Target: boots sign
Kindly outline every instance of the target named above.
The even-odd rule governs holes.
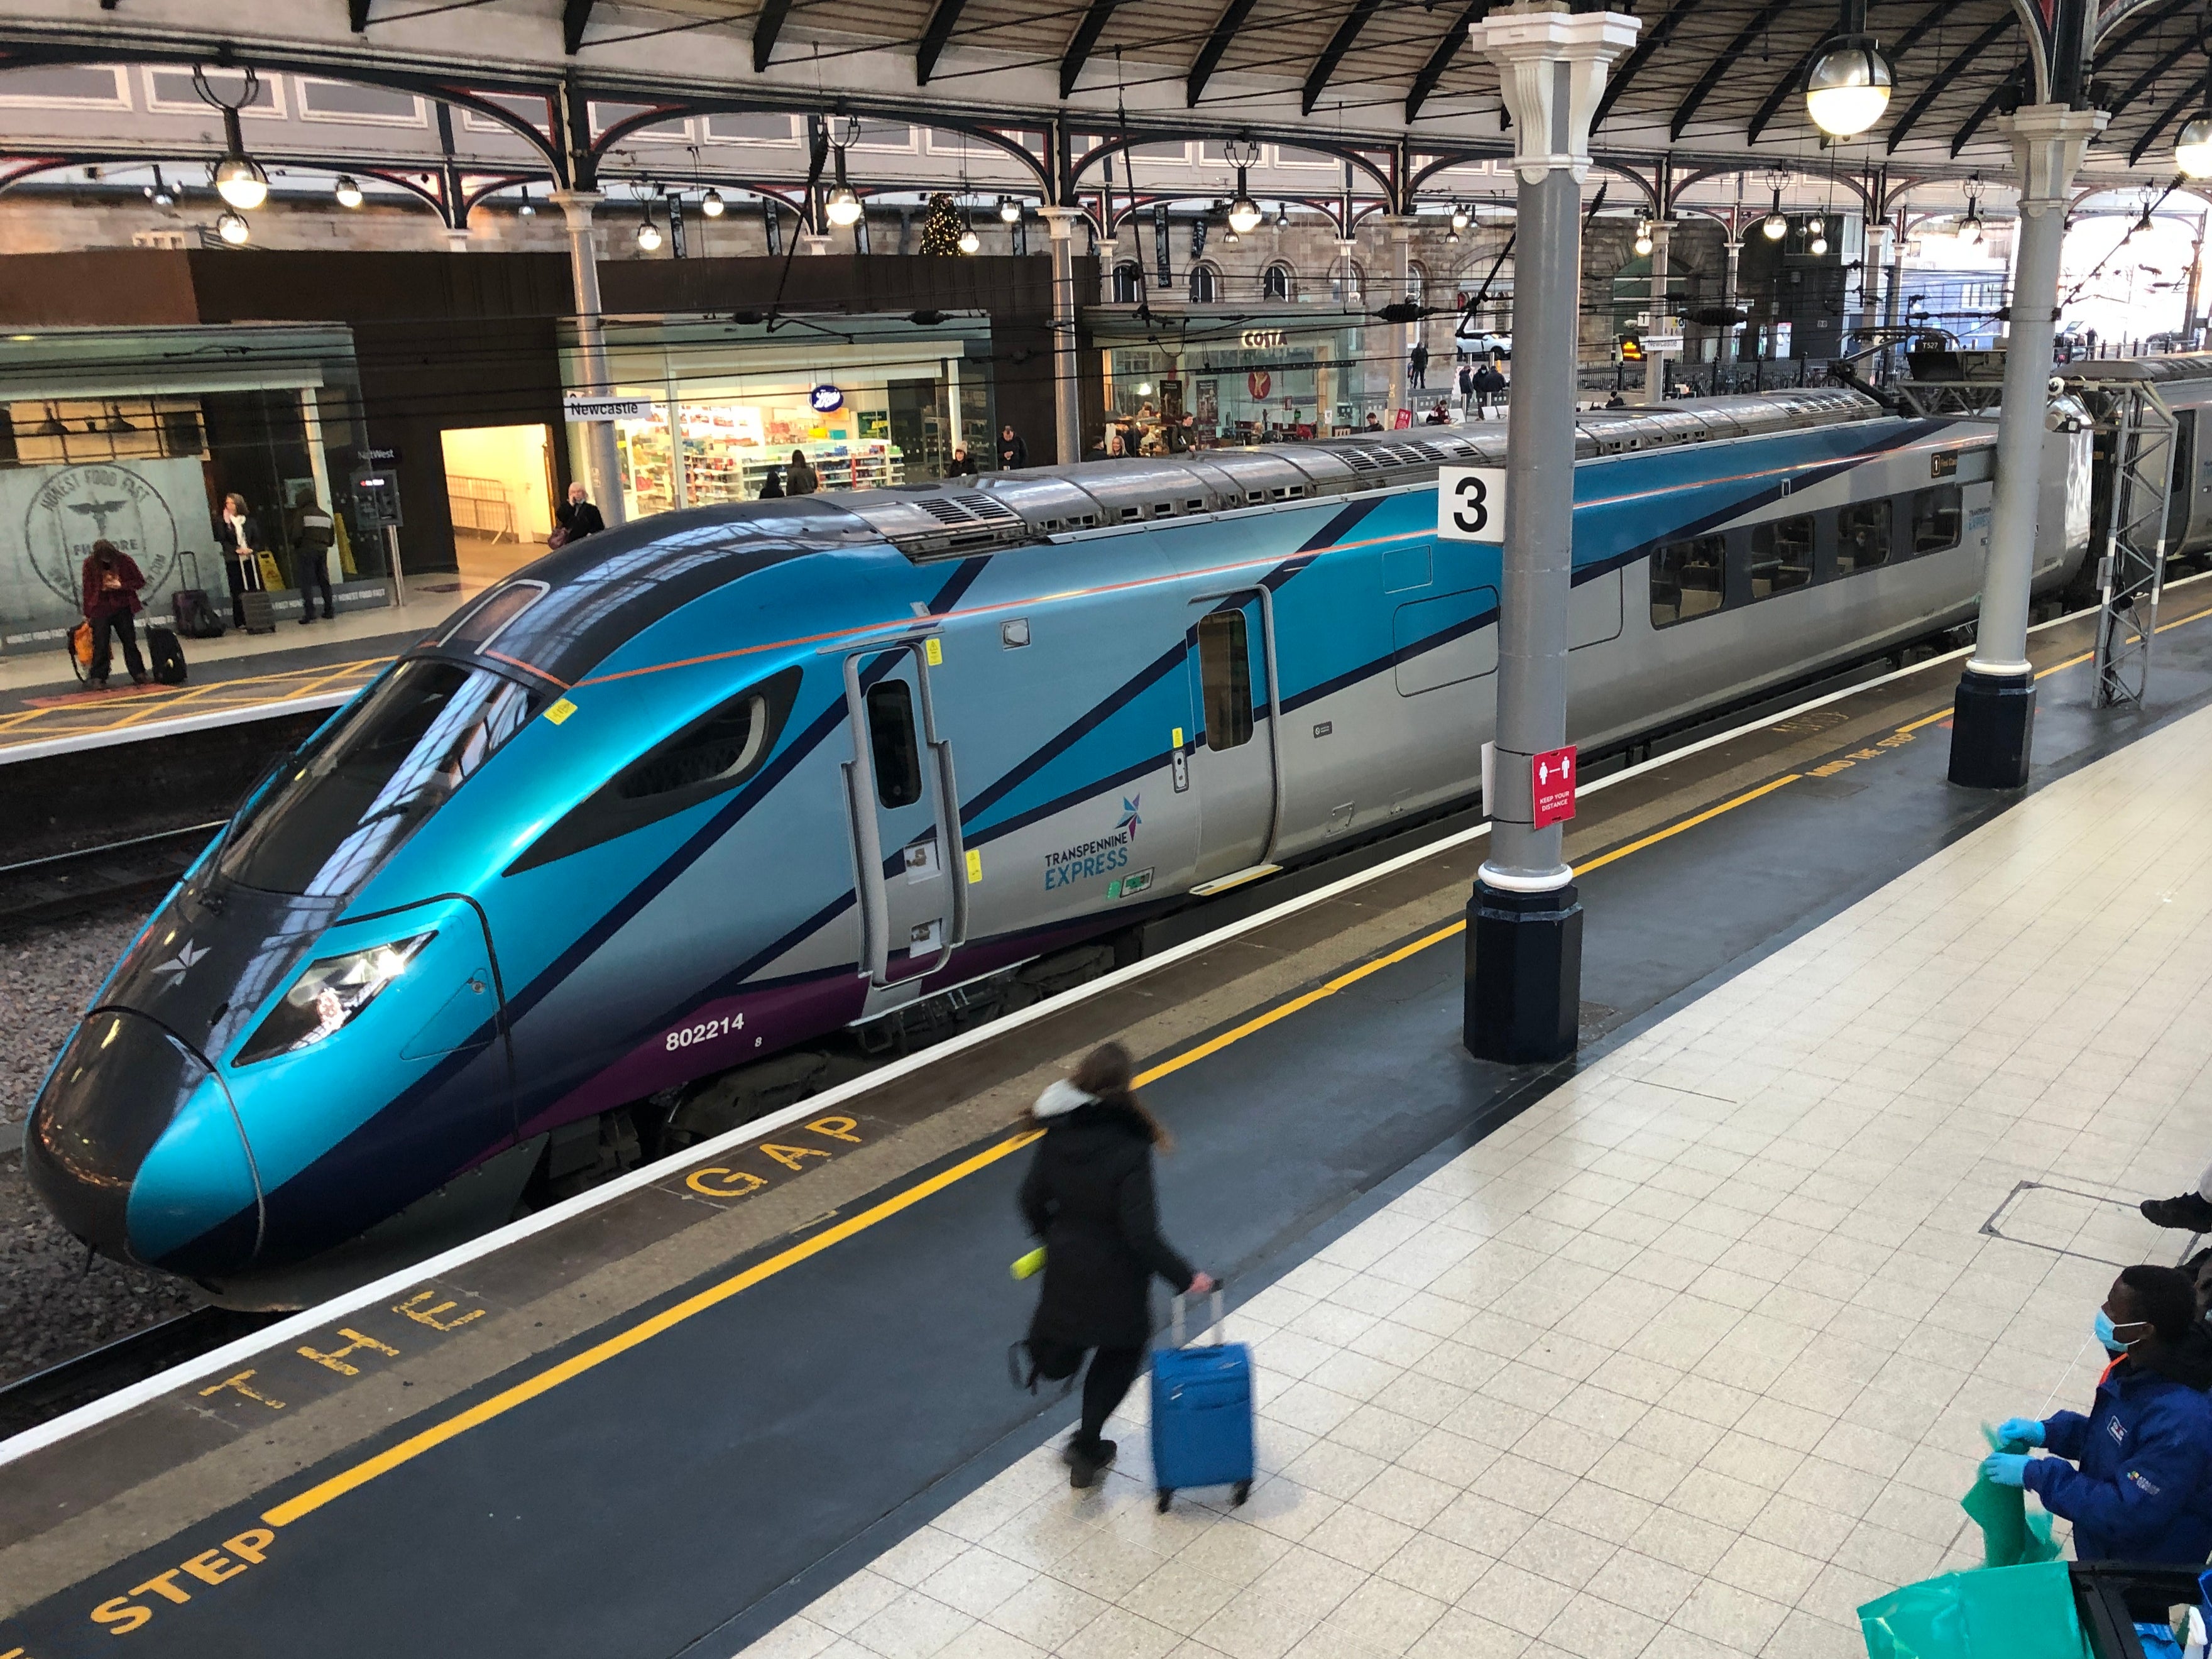
[[[1447,467],[1438,469],[1438,537],[1441,540],[1502,544],[1504,538],[1504,514],[1506,494],[1506,473],[1504,468]]]

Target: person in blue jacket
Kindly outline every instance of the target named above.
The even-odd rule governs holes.
[[[2117,1559],[2198,1566],[2212,1551],[2212,1402],[2203,1390],[2212,1382],[2212,1361],[2191,1337],[2198,1317],[2193,1278],[2178,1268],[2137,1265],[2123,1270],[2096,1316],[2094,1329],[2112,1360],[2097,1388],[2089,1414],[2060,1411],[2046,1419],[2009,1418],[1996,1431],[2003,1440],[2044,1448],[2051,1456],[1995,1452],[1982,1465],[1988,1480],[2035,1493],[2046,1510],[2073,1522],[2075,1555],[2081,1562]]]

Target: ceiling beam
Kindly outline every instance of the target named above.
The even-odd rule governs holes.
[[[1494,0],[1473,0],[1454,26],[1448,32],[1416,76],[1408,92],[1405,107],[1405,120],[1411,124],[1434,91],[1462,46],[1468,43],[1471,28],[1484,18]]]
[[[2192,36],[2156,59],[2151,67],[2136,79],[2110,106],[2114,112],[2125,112],[2132,107],[2136,99],[2150,88],[2158,79],[2183,59],[2203,50],[2202,43]]]
[[[1755,144],[1794,91],[1799,90],[1814,58],[1826,43],[1825,35],[1779,80],[1753,116],[1747,131],[1747,141]],[[1893,69],[1949,14],[1952,0],[1936,0],[1887,52]]]
[[[2208,88],[2212,88],[2212,70],[2192,81],[2184,91],[2142,135],[2130,150],[2129,161],[2130,167],[2137,164],[2169,125],[2185,109],[2196,105],[2208,95]]]
[[[1994,21],[1970,41],[1928,83],[1903,116],[1891,126],[1887,142],[1887,152],[1894,153],[1935,100],[1976,58],[1990,49],[2015,22],[2009,12]]]
[[[348,0],[349,26],[351,32],[356,34],[364,33],[369,20],[370,0]],[[112,0],[103,0],[103,9],[113,9]]]
[[[1618,73],[1611,76],[1591,121],[1593,131],[1602,124],[1617,100],[1649,63],[1651,58],[1668,43],[1678,24],[1690,11],[1698,0],[1677,0],[1632,52]]]
[[[573,57],[580,51],[583,37],[592,14],[595,0],[563,0],[562,20],[562,43],[565,54]]]
[[[1950,143],[1949,154],[1954,159],[2009,95],[2017,99],[2032,73],[2032,64],[2024,59],[2002,82],[1987,94],[1973,112],[1954,134]]]
[[[2138,40],[2176,15],[2196,9],[2200,0],[2166,0],[2166,4],[2152,6],[2130,21],[2129,27],[2117,32],[2108,40],[2100,40],[2097,45],[2096,66],[2100,69],[2109,66],[2112,59],[2130,47]]]
[[[1059,81],[1060,94],[1063,100],[1071,95],[1090,57],[1118,3],[1118,0],[1090,0],[1061,61]]]
[[[956,28],[966,3],[966,0],[938,0],[919,42],[916,60],[916,86],[927,84],[943,52]]]
[[[1310,115],[1325,91],[1329,82],[1370,18],[1380,9],[1381,0],[1355,0],[1306,77],[1301,94],[1301,112]]]
[[[1790,7],[1790,0],[1768,0],[1738,32],[1728,48],[1716,56],[1677,109],[1670,124],[1670,139],[1679,141],[1699,107],[1721,80],[1740,62],[1753,40]]]
[[[1206,87],[1256,3],[1256,0],[1229,0],[1192,63],[1186,82],[1187,107],[1196,107],[1202,96]]]
[[[769,65],[779,36],[790,11],[790,0],[765,0],[756,17],[751,39],[753,66],[756,73],[765,73]],[[588,8],[592,0],[566,0],[568,5],[582,4]]]

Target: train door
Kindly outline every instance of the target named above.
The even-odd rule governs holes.
[[[861,968],[871,981],[871,1005],[894,1006],[912,994],[914,984],[946,965],[967,932],[967,884],[951,744],[939,735],[931,695],[930,669],[940,653],[939,636],[932,635],[853,653],[845,659],[845,679],[854,757],[843,767],[855,860],[861,927]],[[901,985],[908,990],[895,995],[878,995]]]
[[[1269,860],[1280,829],[1279,711],[1273,647],[1272,595],[1263,590],[1209,599],[1193,629],[1188,659],[1199,728],[1188,747],[1188,763],[1200,805],[1200,842],[1194,890],[1218,890],[1273,868]]]

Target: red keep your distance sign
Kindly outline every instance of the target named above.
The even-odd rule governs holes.
[[[1533,756],[1530,760],[1534,827],[1539,829],[1574,817],[1576,807],[1576,748],[1571,745]]]
[[[1265,401],[1269,396],[1272,386],[1272,378],[1269,371],[1255,370],[1248,373],[1248,386],[1251,397],[1255,400]]]

